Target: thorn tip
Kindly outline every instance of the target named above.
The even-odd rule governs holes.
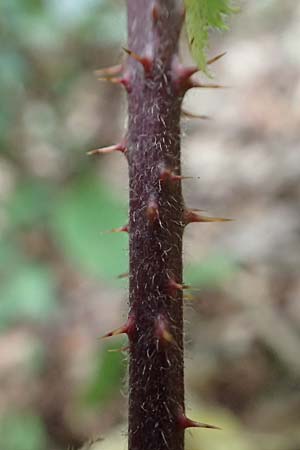
[[[178,415],[178,424],[181,429],[192,428],[204,428],[220,430],[222,429],[220,427],[205,423],[194,421],[188,418],[183,412],[184,411],[180,411]]]
[[[175,174],[171,169],[165,167],[161,167],[160,172],[160,181],[178,181],[186,179],[191,179],[192,177],[183,176]]]
[[[207,89],[205,88],[212,89],[226,89],[229,87],[227,86],[214,83],[202,83],[197,81],[191,80],[189,80],[186,87],[187,90],[193,88],[202,88]]]
[[[173,278],[169,278],[168,282],[168,286],[171,291],[182,291],[187,289],[191,289],[191,286],[189,285],[176,282]]]
[[[153,65],[153,58],[152,58],[149,56],[142,56],[136,53],[131,50],[124,47],[123,48],[123,49],[127,54],[138,62],[142,65],[146,73],[147,73],[151,72]]]
[[[217,61],[223,57],[227,54],[226,50],[225,52],[223,52],[210,59],[207,61],[207,65],[210,65]]]
[[[186,110],[187,109],[182,108],[181,111],[182,115],[188,117],[188,118],[192,118],[206,120],[211,120],[211,117],[206,115],[197,114]]]
[[[122,273],[117,276],[117,279],[121,279],[128,278],[129,276],[129,272],[124,272],[126,273]]]
[[[130,80],[128,75],[123,75],[121,76],[112,77],[108,76],[102,76],[98,77],[98,80],[101,81],[110,82],[110,83],[122,85],[126,90],[128,93],[132,91]]]
[[[121,73],[123,68],[121,64],[120,64],[118,65],[117,65],[109,67],[96,70],[94,72],[95,75],[98,76],[102,77],[103,76],[107,77],[108,76],[117,75]]]
[[[129,231],[129,225],[127,224],[121,227],[115,228],[108,231],[108,233],[117,233],[124,232],[128,233]]]
[[[196,222],[200,223],[211,222],[229,222],[233,220],[233,219],[226,218],[220,217],[214,217],[204,216],[195,212],[194,210],[185,210],[184,213],[184,224],[187,225],[191,223],[196,223]]]
[[[126,153],[127,149],[124,143],[121,143],[117,144],[109,146],[91,150],[87,152],[87,155],[92,156],[90,155],[102,154],[106,154],[116,152]]]
[[[135,330],[135,318],[133,314],[130,314],[125,324],[122,326],[110,332],[109,332],[103,336],[102,335],[102,339],[122,334],[127,334],[129,338],[131,336],[132,336]]]

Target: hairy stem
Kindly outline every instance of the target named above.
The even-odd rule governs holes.
[[[181,189],[180,168],[180,114],[182,97],[174,76],[174,65],[177,61],[178,41],[183,17],[177,0],[161,0],[154,2],[150,0],[128,0],[128,57],[126,67],[126,75],[129,81],[128,90],[128,117],[127,154],[129,165],[130,191],[130,216],[129,227],[130,249],[130,309],[129,316],[136,326],[130,328],[129,403],[129,450],[183,450],[184,429],[179,419],[184,411],[183,336],[182,299],[182,237],[184,221],[184,209]]]

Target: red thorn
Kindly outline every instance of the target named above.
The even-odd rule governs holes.
[[[216,426],[204,423],[194,421],[186,417],[184,413],[182,412],[180,412],[177,419],[178,419],[178,424],[181,429],[184,429],[192,427],[193,428],[206,428],[220,430],[221,428]]]
[[[187,80],[193,75],[199,71],[199,68],[196,66],[186,67],[182,66],[178,66],[177,71],[177,82],[179,83],[183,83]]]
[[[149,221],[149,222],[154,223],[159,217],[159,211],[157,202],[153,199],[150,199],[147,206],[146,211],[146,215]]]
[[[228,53],[226,52],[222,52],[224,53],[219,54],[212,58],[207,61],[207,65],[210,65],[217,61],[223,57]]]
[[[133,314],[131,314],[128,318],[126,323],[122,326],[102,336],[102,338],[105,338],[122,334],[127,334],[129,338],[134,333],[135,329],[135,318]]]
[[[121,227],[115,228],[111,230],[108,231],[108,233],[115,233],[124,232],[128,233],[129,231],[129,225],[127,224]]]
[[[199,119],[206,120],[211,120],[211,117],[206,115],[202,115],[194,113],[188,111],[183,108],[181,110],[182,115],[186,116],[186,117]]]
[[[121,143],[117,144],[101,148],[91,150],[87,152],[87,155],[104,154],[116,152],[126,153],[127,151],[127,149],[124,143]]]
[[[179,290],[182,291],[186,289],[190,289],[192,287],[190,286],[185,284],[177,283],[174,279],[170,278],[169,277],[168,284],[169,288],[173,291],[175,290]]]
[[[164,342],[166,343],[170,343],[174,341],[174,339],[168,328],[166,320],[162,314],[159,314],[156,320],[155,325],[155,335],[159,340]]]
[[[107,76],[101,77],[98,78],[99,81],[104,81],[109,82],[115,84],[123,85],[126,90],[128,93],[131,92],[131,84],[128,76],[122,75],[124,76],[118,77],[111,77]]]
[[[201,70],[197,66],[185,67],[179,63],[177,55],[173,61],[172,67],[173,73],[173,81],[177,87],[178,90],[186,91],[191,88],[197,88],[195,87],[204,88],[215,88],[213,89],[222,88],[226,87],[218,84],[210,83],[206,84],[191,80],[190,77]],[[207,61],[208,66],[209,65],[217,61],[224,56],[227,52],[222,52],[224,53],[219,54]]]
[[[203,216],[199,214],[198,214],[192,210],[185,210],[184,213],[184,222],[186,225],[190,223],[203,222],[228,222],[234,220],[232,219],[225,218],[219,217],[213,217]]]
[[[102,77],[103,76],[108,76],[117,75],[121,73],[123,68],[121,64],[113,66],[107,68],[99,69],[94,71],[95,75]]]
[[[180,63],[177,56],[175,56],[172,63],[172,67],[173,83],[174,83],[177,90],[187,90],[189,86],[190,77],[194,74],[200,70],[197,66],[185,67]]]
[[[166,181],[168,180],[173,181],[177,181],[187,179],[191,179],[192,177],[183,176],[174,174],[171,170],[166,168],[162,168],[160,171],[160,181]]]
[[[152,58],[149,56],[142,56],[128,49],[123,47],[123,49],[127,54],[138,62],[142,65],[146,73],[152,72],[151,71],[153,67],[153,58]]]
[[[156,24],[159,19],[160,13],[158,4],[155,2],[152,7],[151,13],[154,24],[155,22]]]

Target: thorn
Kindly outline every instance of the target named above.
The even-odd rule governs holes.
[[[155,327],[155,335],[160,341],[164,341],[165,342],[170,343],[174,341],[174,339],[171,333],[169,332],[167,324],[165,319],[162,314],[159,314],[156,320]]]
[[[180,291],[189,290],[194,292],[199,291],[201,290],[197,288],[192,288],[192,286],[186,284],[182,284],[178,283],[173,279],[169,279],[169,281],[168,285],[171,292],[171,295],[174,295],[175,291]],[[194,298],[193,294],[188,293],[185,293],[184,297],[183,295],[183,300],[191,300]]]
[[[156,1],[155,2],[152,7],[151,13],[154,24],[155,22],[156,24],[159,19],[160,14],[159,7]]]
[[[94,73],[96,76],[100,76],[100,77],[104,76],[117,75],[121,73],[123,68],[121,64],[120,64],[118,65],[117,65],[106,68],[95,70]]]
[[[206,115],[199,115],[195,113],[190,112],[182,108],[181,112],[182,114],[183,115],[190,118],[195,118],[205,120],[211,120],[211,117]]]
[[[193,75],[198,72],[199,72],[199,68],[196,66],[186,67],[179,65],[177,67],[177,82],[179,83],[183,83],[187,80]]]
[[[123,273],[117,276],[117,279],[122,279],[130,277],[129,276],[129,272],[124,272],[126,273]]]
[[[195,299],[195,296],[192,294],[187,294],[187,293],[183,296],[183,300],[186,301],[191,301]]]
[[[143,67],[146,73],[152,72],[151,71],[153,67],[153,58],[152,58],[149,56],[142,56],[128,49],[123,47],[123,50],[131,57],[141,64],[142,64]]]
[[[129,338],[132,335],[135,330],[135,319],[134,315],[131,314],[128,318],[126,323],[122,326],[102,336],[102,339],[122,334],[127,334]]]
[[[219,54],[212,58],[207,61],[207,65],[210,65],[217,61],[223,57],[228,53],[226,52],[222,52],[224,53]]]
[[[194,178],[185,176],[177,175],[169,169],[162,167],[160,171],[160,181],[165,181],[169,180],[172,181],[176,181]]]
[[[213,217],[203,216],[193,211],[195,210],[185,210],[184,213],[184,221],[185,225],[190,224],[188,223],[203,222],[228,222],[233,220],[233,219],[217,217]]]
[[[229,88],[228,86],[212,83],[203,83],[196,81],[192,80],[188,80],[188,81],[186,84],[186,89],[196,88],[200,88],[217,89],[225,89]]]
[[[146,211],[146,215],[149,221],[149,222],[153,223],[157,220],[159,219],[159,212],[158,205],[155,199],[150,199],[147,206]]]
[[[181,18],[182,22],[184,22],[186,15],[186,9],[182,4],[182,6],[179,13],[180,13]]]
[[[98,77],[99,82],[100,81],[104,81],[109,82],[115,84],[123,85],[126,90],[128,93],[131,92],[131,86],[130,81],[128,76],[113,77],[105,76],[103,77]]]
[[[221,428],[216,426],[204,423],[194,421],[186,417],[184,413],[182,412],[180,412],[178,416],[178,424],[181,429],[184,429],[192,427],[193,428],[207,428],[212,429],[221,430]]]
[[[191,88],[197,88],[195,87],[204,88],[215,88],[213,89],[222,88],[226,88],[226,86],[221,85],[213,83],[208,83],[206,84],[191,80],[191,76],[200,71],[199,67],[197,66],[184,67],[179,61],[177,55],[173,60],[172,68],[173,70],[173,81],[178,90],[186,91]],[[219,54],[207,61],[208,66],[209,65],[217,61],[224,56],[227,52],[222,52],[224,53]]]
[[[125,346],[120,348],[114,349],[108,349],[108,352],[112,353],[121,352],[127,351],[131,348],[129,346]]]
[[[106,232],[107,233],[115,233],[124,232],[128,233],[129,231],[129,225],[127,224],[123,226],[118,228],[115,228]]]
[[[170,289],[174,290],[178,290],[182,291],[186,289],[191,289],[191,286],[185,284],[177,283],[174,279],[170,278],[169,277],[168,284]]]
[[[92,156],[90,155],[101,154],[106,154],[116,152],[126,153],[127,151],[127,149],[124,143],[120,143],[118,144],[117,144],[101,148],[91,150],[87,152],[87,155]]]
[[[189,78],[194,74],[200,70],[197,66],[186,67],[182,65],[179,61],[177,54],[173,59],[172,64],[172,76],[173,82],[178,91],[181,90],[185,90],[189,88]]]
[[[197,208],[193,208],[192,210],[193,212],[197,211],[198,212],[204,212],[207,210]]]

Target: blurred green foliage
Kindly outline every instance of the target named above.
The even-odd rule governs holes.
[[[107,190],[103,182],[101,161],[86,158],[86,151],[106,137],[101,135],[101,120],[92,115],[99,110],[92,102],[98,94],[99,85],[92,75],[93,70],[99,67],[119,49],[126,33],[124,1],[96,0],[0,0],[0,31],[1,35],[0,60],[0,326],[2,334],[27,326],[31,337],[34,329],[55,331],[56,319],[64,317],[62,275],[68,266],[89,279],[108,280],[112,283],[117,274],[126,270],[128,264],[125,249],[127,245],[126,237],[118,235],[100,233],[126,223],[126,205],[118,198],[118,194]],[[14,413],[0,415],[0,448],[8,450],[42,450],[47,448],[48,433],[38,412],[26,411],[19,412],[17,403]],[[99,405],[113,397],[121,382],[124,369],[120,354],[99,350],[96,355],[96,365],[87,384],[87,403]],[[25,336],[32,351],[22,355],[22,375],[29,384],[38,383],[47,362],[45,343],[48,331],[43,331],[33,338]],[[80,112],[81,98],[87,98],[87,110]],[[13,357],[19,358],[17,348],[6,352]],[[116,131],[113,122],[106,135],[112,136]],[[78,116],[73,124],[72,114],[78,112]],[[119,102],[116,96],[110,104]],[[4,402],[0,410],[7,408]],[[19,398],[20,404],[27,401]]]
[[[57,284],[49,255],[41,255],[43,250],[31,249],[30,234],[41,234],[41,240],[48,239],[61,248],[64,257],[87,274],[112,278],[120,271],[126,270],[126,255],[121,251],[124,244],[123,237],[101,236],[101,232],[122,223],[125,210],[115,196],[105,190],[100,178],[90,168],[89,175],[85,175],[88,163],[84,153],[89,145],[89,139],[83,140],[80,150],[74,136],[65,137],[65,132],[58,122],[67,120],[66,100],[69,92],[76,88],[76,83],[85,75],[86,69],[83,65],[84,56],[98,48],[99,55],[121,41],[125,34],[125,11],[121,2],[111,2],[106,0],[72,1],[66,0],[49,2],[40,0],[3,0],[0,5],[1,50],[0,67],[0,92],[1,96],[0,117],[0,176],[0,185],[4,184],[0,202],[2,214],[0,241],[1,280],[0,327],[4,327],[20,320],[49,320],[58,305],[56,292]],[[71,164],[65,163],[65,171],[57,181],[57,172],[40,174],[39,169],[43,164],[43,146],[37,154],[38,160],[31,165],[30,152],[32,147],[40,144],[51,146],[51,151],[58,152],[63,161],[73,153]],[[74,172],[83,173],[80,177],[70,178]],[[62,60],[62,54],[68,55]]]
[[[8,414],[3,417],[0,423],[0,448],[7,450],[42,450],[46,449],[47,439],[46,433],[42,421],[36,414],[26,411],[26,413]]]
[[[185,274],[184,279],[186,283],[190,285],[195,286],[206,288],[216,288],[221,285],[228,279],[233,276],[237,269],[236,263],[232,259],[230,255],[216,254],[211,254],[206,258],[204,262],[195,263],[191,264],[185,268]]]
[[[122,347],[122,343],[117,339],[114,343],[109,343],[101,349],[95,359],[95,364],[90,379],[87,383],[87,387],[84,399],[89,406],[95,407],[100,405],[104,406],[105,402],[111,399],[114,395],[122,386],[125,373],[125,367],[122,354],[118,349]]]
[[[119,224],[120,226],[126,223],[126,209],[121,201],[96,180],[94,176],[89,175],[78,179],[62,192],[56,206],[53,216],[53,226],[54,232],[66,256],[84,272],[95,276],[99,275],[112,279],[126,270],[128,265],[126,253],[122,249],[128,240],[127,235],[117,233],[112,235],[104,233]]]
[[[41,321],[49,320],[57,305],[54,289],[55,284],[53,278],[48,270],[38,265],[31,265],[25,264],[25,266],[21,266],[18,271],[15,271],[6,279],[1,288],[1,294],[2,298],[0,312],[0,329],[17,321],[27,319]]]

